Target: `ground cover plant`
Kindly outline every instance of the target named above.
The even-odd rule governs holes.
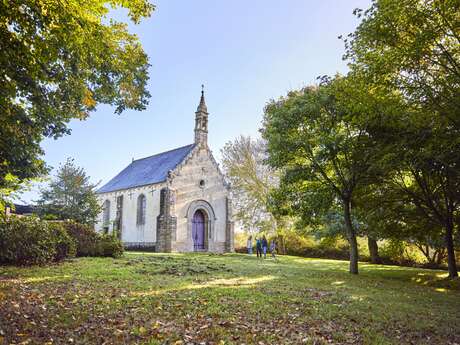
[[[64,343],[87,344],[95,343],[186,344],[303,344],[454,344],[460,342],[460,283],[456,280],[445,280],[447,272],[361,263],[361,276],[357,277],[347,273],[348,262],[283,256],[276,261],[271,259],[261,260],[244,255],[126,253],[122,258],[81,258],[69,260],[59,265],[43,267],[21,268],[6,266],[0,268],[0,343]]]

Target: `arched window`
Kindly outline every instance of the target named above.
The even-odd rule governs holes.
[[[110,201],[106,199],[103,205],[103,229],[105,233],[108,233],[109,229],[110,219]]]
[[[145,224],[146,203],[146,199],[145,195],[142,194],[138,196],[137,203],[137,225],[141,225]]]

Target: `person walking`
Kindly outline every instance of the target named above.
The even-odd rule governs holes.
[[[268,248],[268,244],[267,240],[265,236],[263,236],[262,241],[262,248],[264,256],[264,260],[266,257],[266,253]]]
[[[249,236],[247,242],[247,251],[249,255],[252,255],[252,236]]]
[[[260,239],[258,238],[256,238],[256,250],[257,258],[262,257],[262,244]]]
[[[276,260],[276,255],[275,257],[276,251],[276,243],[275,239],[272,239],[270,245],[270,249],[272,257],[272,258]]]

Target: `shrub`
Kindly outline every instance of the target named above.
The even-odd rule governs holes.
[[[100,246],[102,251],[101,256],[112,257],[116,258],[121,256],[123,253],[123,246],[121,242],[116,236],[112,235],[104,234],[106,235],[100,235],[99,237]]]
[[[55,260],[58,261],[62,260],[68,257],[75,257],[76,253],[77,244],[75,239],[68,234],[64,227],[62,223],[52,222],[54,223],[48,223],[50,228],[53,232],[56,252],[55,256]]]
[[[81,256],[101,256],[118,257],[123,254],[123,246],[119,239],[112,235],[102,235],[94,231],[91,227],[73,222],[50,222],[34,217],[0,217],[0,263],[26,265],[39,264],[43,264],[54,261],[59,261],[68,257]]]
[[[35,217],[0,217],[0,262],[4,263],[25,265],[36,264],[43,264],[54,260],[57,254],[55,237],[55,233],[47,223]]]
[[[100,256],[100,250],[98,247],[98,233],[95,232],[94,229],[87,225],[85,225],[71,221],[62,223],[68,233],[76,242],[76,255],[80,257],[83,256]]]
[[[123,247],[121,241],[116,236],[107,234],[105,235],[98,233],[90,226],[70,221],[63,223],[67,231],[75,240],[77,244],[77,249],[76,256],[103,256],[118,257],[122,255],[123,251]]]
[[[298,233],[294,231],[288,231],[278,243],[278,245],[280,248],[284,246],[287,254],[293,255],[297,255],[302,256],[306,248],[310,248],[316,246],[315,242],[311,236],[305,236]]]

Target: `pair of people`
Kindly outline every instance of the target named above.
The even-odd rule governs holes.
[[[266,256],[268,248],[268,242],[265,236],[263,236],[262,239],[258,238],[256,238],[256,254],[258,258],[262,258],[262,253],[265,259],[267,257]],[[275,257],[276,249],[276,243],[274,239],[270,242],[270,250],[273,258],[277,258]],[[252,236],[249,236],[248,240],[247,241],[247,246],[248,254],[252,255]]]

